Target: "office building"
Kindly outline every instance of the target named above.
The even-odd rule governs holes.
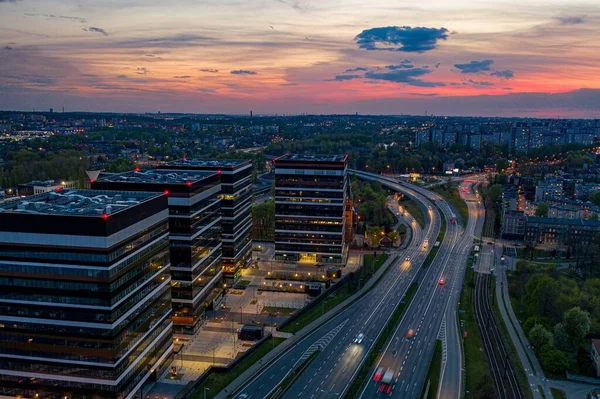
[[[92,188],[106,190],[121,190],[165,193],[168,198],[169,211],[170,251],[172,282],[172,297],[174,329],[176,333],[192,334],[198,329],[207,309],[213,309],[222,298],[223,292],[222,284],[220,228],[221,221],[219,196],[221,187],[219,174],[215,172],[156,170],[145,170],[122,173],[103,177],[92,183]]]
[[[215,172],[219,174],[221,179],[221,192],[219,196],[221,200],[222,230],[221,228],[223,278],[225,283],[230,286],[238,280],[241,274],[240,269],[251,265],[252,233],[252,160],[219,160],[183,159],[158,166],[161,169]]]
[[[274,160],[275,168],[275,259],[284,262],[298,262],[314,265],[345,265],[347,254],[347,247],[344,235],[346,221],[344,217],[344,209],[348,190],[347,173],[348,155],[295,155],[287,154]]]
[[[584,248],[591,248],[597,234],[600,233],[600,221],[577,219],[564,219],[526,216],[525,225],[525,232],[524,241],[532,245],[566,245],[576,247],[580,250]]]
[[[169,257],[167,198],[163,194],[131,192],[104,192],[84,190],[60,190],[0,204],[0,395],[34,398],[132,398],[140,394],[140,389],[146,381],[161,374],[172,351],[171,284]]]

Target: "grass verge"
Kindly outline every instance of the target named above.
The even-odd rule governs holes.
[[[434,353],[425,382],[424,389],[420,397],[424,397],[425,391],[429,386],[429,390],[427,392],[427,399],[435,399],[437,396],[437,392],[440,381],[441,368],[442,356],[442,343],[440,340],[436,340],[435,350]]]
[[[516,349],[509,335],[508,330],[500,313],[499,306],[496,300],[495,289],[496,291],[496,278],[492,276],[492,288],[490,292],[491,298],[490,297],[492,310],[500,331],[508,347],[509,355],[511,361],[515,368],[517,377],[525,398],[528,399],[533,398],[529,383],[528,384],[527,376],[518,356]]]
[[[369,353],[367,358],[363,365],[353,380],[351,385],[345,395],[345,398],[353,398],[357,397],[362,387],[369,375],[371,370],[375,365],[379,355],[386,343],[390,338],[394,330],[417,290],[418,286],[415,281],[409,288],[405,294],[403,303],[399,304],[393,314],[379,338]]]
[[[405,196],[403,200],[401,201],[401,205],[405,207],[409,214],[417,221],[421,228],[424,228],[425,224],[425,215],[423,209],[414,201]]]
[[[556,388],[550,388],[552,395],[554,399],[567,399],[567,396],[564,390]]]
[[[261,313],[264,314],[286,315],[292,315],[294,311],[298,310],[294,308],[283,307],[269,306],[264,306]]]
[[[282,338],[275,338],[263,341],[257,349],[247,357],[231,369],[225,373],[210,372],[210,374],[204,381],[194,392],[192,395],[192,399],[199,399],[204,397],[204,388],[210,388],[206,392],[206,398],[212,398],[224,389],[245,371],[273,349],[273,345],[277,346],[286,340]]]
[[[461,198],[456,184],[453,184],[448,188],[446,184],[432,189],[443,197],[455,207],[458,211],[462,221],[463,225],[466,226],[468,222],[469,214],[467,205],[465,201]]]
[[[463,288],[461,293],[459,315],[458,315],[461,325],[463,331],[467,331],[468,335],[463,345],[464,351],[464,358],[466,371],[465,384],[466,391],[473,395],[477,389],[492,379],[486,357],[483,348],[482,340],[480,334],[475,318],[473,305],[474,283],[475,274],[471,268],[472,260],[470,259],[467,266]],[[461,313],[460,310],[465,310]]]
[[[294,322],[284,327],[281,331],[292,333],[296,333],[322,315],[335,307],[356,293],[359,288],[358,284],[348,283],[343,287],[332,293],[324,299],[321,306],[316,306],[306,313],[301,316]],[[368,254],[363,256],[363,264],[362,273],[357,280],[362,279],[361,287],[372,277],[388,258],[388,254],[378,254],[375,260],[372,254]]]

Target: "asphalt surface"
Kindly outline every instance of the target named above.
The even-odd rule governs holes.
[[[460,288],[452,293],[444,318],[445,328],[445,339],[443,348],[445,355],[443,360],[439,386],[436,397],[439,398],[462,398],[464,389],[462,384],[464,375],[463,348],[463,340],[462,331],[459,330],[457,317],[460,306]],[[480,203],[478,198],[471,189],[471,183],[460,185],[459,190],[462,198],[466,201],[469,213],[469,221],[466,227],[464,234],[471,237],[471,239],[480,235],[483,229],[485,211],[484,206]],[[466,242],[457,255],[459,262],[466,262],[473,245]],[[459,279],[461,286],[464,279],[464,268],[459,273]]]
[[[472,246],[472,236],[480,215],[477,211],[470,215],[465,234],[459,224],[451,224],[451,218],[456,216],[456,212],[442,197],[418,187],[403,184],[434,199],[446,218],[446,233],[436,257],[423,276],[414,300],[410,304],[373,372],[378,369],[393,370],[394,374],[393,388],[389,396],[407,398],[418,398],[422,391],[435,346],[435,342],[438,337],[443,340],[443,363],[449,356],[446,341],[446,323],[442,323],[449,305],[457,303],[462,285],[466,260]],[[370,379],[364,387],[360,397],[365,398],[376,397],[382,395],[379,391],[380,384]],[[461,390],[461,378],[456,378],[453,385],[448,384],[440,394],[441,397],[459,397]],[[461,361],[453,370],[458,377],[462,374]],[[461,357],[460,345],[451,345],[459,352],[450,356]],[[409,329],[415,333],[412,338],[407,337]]]
[[[410,285],[416,278],[420,267],[430,249],[424,250],[421,244],[426,237],[433,244],[441,228],[440,216],[434,210],[431,215],[433,222],[428,221],[423,232],[416,222],[412,222],[414,247],[411,243],[405,251],[392,251],[390,257],[398,256],[378,285],[357,301],[305,337],[266,367],[241,389],[236,392],[235,397],[240,399],[263,398],[276,390],[279,385],[308,352],[316,347],[320,349],[319,353],[283,397],[324,398],[334,396],[342,396],[363,361]],[[417,201],[422,201],[425,210],[430,203],[426,198],[410,189],[401,187],[396,184],[398,190],[417,197]],[[366,336],[361,344],[354,344],[354,340],[360,332]],[[379,179],[377,175],[366,174],[364,178]],[[410,256],[410,261],[405,260],[406,256]]]

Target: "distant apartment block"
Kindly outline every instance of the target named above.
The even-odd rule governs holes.
[[[33,398],[134,398],[148,379],[161,375],[172,352],[171,287],[169,253],[167,197],[159,193],[59,190],[0,204],[0,395]]]
[[[213,309],[223,296],[221,261],[222,254],[220,201],[218,197],[221,192],[220,175],[216,172],[164,170],[151,169],[123,173],[102,177],[91,184],[93,189],[156,192],[162,193],[168,197],[170,252],[172,279],[172,299],[174,328],[176,333],[192,334],[198,329],[207,309]]]
[[[275,259],[284,262],[299,262],[314,265],[344,265],[347,259],[347,247],[344,235],[346,222],[344,212],[347,195],[347,173],[348,155],[294,155],[288,154],[274,160],[275,170]]]
[[[223,160],[183,159],[158,166],[161,169],[199,171],[219,173],[221,181],[221,192],[219,196],[221,202],[222,228],[221,232],[223,257],[222,261],[224,282],[229,286],[235,283],[241,275],[241,269],[250,265],[251,261],[252,237],[252,176],[253,166],[251,160]]]
[[[564,184],[563,179],[545,179],[547,180],[540,181],[536,187],[535,192],[535,201],[542,201],[552,199],[559,199],[564,197]]]

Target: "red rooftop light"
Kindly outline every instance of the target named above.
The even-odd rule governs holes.
[[[186,184],[188,187],[192,185],[192,182],[188,181],[187,180]]]
[[[61,187],[56,187],[55,190],[56,192],[60,192],[61,191]]]
[[[169,195],[169,190],[164,190],[164,194],[167,195]]]
[[[105,220],[107,220],[109,216],[108,214],[104,213],[103,215],[102,213],[102,218]]]
[[[221,169],[217,170],[217,174],[221,174],[221,170],[219,170]]]
[[[89,181],[90,183],[94,183],[96,181],[94,179],[90,179]]]
[[[141,171],[140,170],[140,167],[136,167],[135,170],[137,172]]]

